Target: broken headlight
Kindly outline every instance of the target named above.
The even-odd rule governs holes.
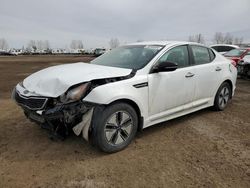
[[[90,83],[89,81],[88,83],[82,84],[68,91],[67,93],[60,96],[60,101],[64,103],[74,102],[81,99],[86,93],[89,87]]]

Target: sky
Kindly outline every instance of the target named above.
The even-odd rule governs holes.
[[[200,33],[204,36],[207,43],[211,43],[215,32],[230,33],[237,37],[243,37],[245,42],[250,42],[250,0],[41,0],[0,0],[0,38],[5,38],[10,46],[18,48],[26,45],[31,40],[50,40],[51,47],[55,48],[59,47],[64,48],[69,46],[72,40],[82,40],[85,48],[104,47],[109,47],[109,42],[111,38],[118,38],[121,45],[139,40],[188,40],[188,36]]]

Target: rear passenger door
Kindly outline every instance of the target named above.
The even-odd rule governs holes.
[[[212,102],[214,95],[216,92],[219,80],[219,76],[221,69],[214,61],[215,57],[215,55],[212,50],[203,46],[195,45],[190,45],[189,47],[191,48],[192,56],[196,74],[195,77],[195,83],[196,87],[195,91],[193,107],[197,107],[205,105],[206,105],[210,102]]]

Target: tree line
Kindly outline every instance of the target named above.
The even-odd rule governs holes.
[[[51,46],[49,40],[30,40],[25,47],[23,45],[22,49],[28,51],[34,51],[43,50],[47,50],[47,51],[51,49]],[[70,44],[70,48],[73,49],[83,49],[84,47],[82,40],[72,40]],[[119,40],[116,38],[111,38],[109,42],[110,48],[112,49],[118,47],[120,44]],[[8,50],[9,48],[8,42],[4,38],[0,38],[0,49],[3,50]]]
[[[236,37],[229,33],[216,32],[213,37],[213,43],[218,44],[235,44],[239,45],[243,44],[243,37]],[[51,48],[50,42],[47,40],[30,40],[27,44],[25,49],[23,46],[23,50],[29,51],[46,50],[50,50]],[[203,43],[201,44],[206,44],[206,42],[205,38],[202,34],[198,33],[200,34],[191,35],[188,37],[188,41],[192,42]],[[72,40],[70,44],[70,48],[73,49],[83,49],[84,47],[82,40]],[[119,39],[117,38],[111,38],[109,42],[110,49],[117,48],[120,44]],[[8,43],[5,38],[0,38],[0,50],[7,50],[9,47]],[[137,40],[139,41],[137,42],[141,41],[143,40]]]
[[[3,38],[0,38],[0,50],[7,50],[9,46],[8,45],[7,41]]]
[[[213,43],[218,44],[234,44],[239,45],[239,46],[243,44],[243,37],[236,37],[229,33],[216,32],[213,37]],[[195,42],[199,43],[204,44],[206,43],[205,38],[201,33],[189,36],[188,41],[193,42]]]
[[[29,51],[46,50],[50,50],[51,48],[51,46],[49,40],[30,40],[27,44],[25,48],[23,45],[22,49],[25,50]],[[82,49],[84,48],[83,43],[81,40],[72,40],[70,44],[70,48],[73,49]],[[8,50],[9,48],[9,46],[7,40],[3,38],[0,38],[0,49],[3,50]]]

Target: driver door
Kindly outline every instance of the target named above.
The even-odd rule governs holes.
[[[178,67],[175,71],[169,72],[164,72],[152,73],[148,75],[149,91],[149,111],[150,121],[157,121],[157,120],[182,111],[185,109],[192,108],[192,104],[195,91],[195,71],[194,67],[190,65],[188,46],[186,45],[182,45],[173,48],[169,50],[158,60],[157,64],[165,61],[170,62],[177,63]]]

